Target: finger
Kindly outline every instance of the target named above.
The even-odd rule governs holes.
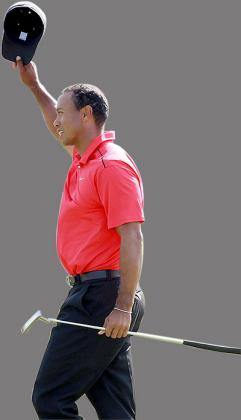
[[[129,330],[126,326],[125,328],[123,328],[119,331],[118,338],[124,337],[124,338],[128,336]],[[120,335],[121,333],[121,337]]]
[[[117,338],[121,338],[127,336],[123,334],[125,334],[125,329],[121,328],[120,328],[117,335]]]
[[[109,326],[107,326],[105,332],[106,336],[109,337],[112,335],[113,327]]]
[[[125,329],[122,336],[124,337],[127,337],[128,335],[128,331],[129,333],[128,329],[126,331]]]
[[[17,63],[13,62],[11,64],[12,69],[16,69],[16,64]]]
[[[111,334],[111,338],[115,338],[113,339],[120,338],[122,336],[122,329],[117,327],[113,329]],[[120,333],[120,337],[119,336]]]

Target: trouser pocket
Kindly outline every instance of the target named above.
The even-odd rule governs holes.
[[[79,311],[88,316],[90,315],[86,304],[85,303],[85,297],[87,293],[90,286],[90,284],[84,284],[80,286],[75,286],[71,289],[69,293],[61,307],[61,311],[66,308],[70,306],[77,308]]]

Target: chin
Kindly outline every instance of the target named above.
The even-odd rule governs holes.
[[[70,139],[65,139],[64,138],[63,143],[65,146],[70,146],[74,145],[73,141]]]

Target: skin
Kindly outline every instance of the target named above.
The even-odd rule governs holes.
[[[20,57],[17,57],[16,63],[12,63],[12,68],[18,71],[19,76],[22,83],[27,86],[36,99],[39,106],[48,129],[72,158],[73,148],[75,145],[81,156],[93,139],[99,135],[104,131],[104,126],[97,128],[91,106],[87,105],[78,111],[73,102],[71,96],[71,92],[63,94],[59,97],[57,101],[53,98],[41,83],[39,79],[36,65],[33,61],[24,67]],[[121,238],[120,245],[120,263],[121,281],[115,306],[126,311],[131,311],[134,301],[136,288],[137,288],[142,268],[143,256],[143,236],[141,230],[141,224],[137,222],[133,222],[116,227],[116,231]],[[124,337],[126,337],[131,323],[131,314],[116,310],[112,310],[110,314],[107,316],[103,325],[106,331],[100,331],[99,334],[103,334],[114,339]],[[63,133],[58,133],[63,129]]]
[[[77,110],[73,101],[71,92],[68,92],[61,95],[58,99],[56,109],[57,116],[53,124],[59,134],[60,138],[64,146],[76,146],[81,156],[83,153],[94,138],[98,136],[104,131],[103,127],[99,129],[96,125],[93,114],[92,107],[88,105],[84,107],[79,110]],[[63,133],[60,131],[63,130]]]
[[[115,306],[124,310],[131,311],[134,301],[135,291],[138,286],[138,284],[142,269],[144,250],[144,242],[141,230],[141,224],[137,222],[123,224],[115,229],[121,238],[120,253],[120,265],[121,279],[117,298]],[[106,336],[116,338],[126,337],[131,323],[131,314],[126,313],[115,310],[113,310],[105,320],[104,325]],[[102,334],[101,330],[98,334]]]
[[[104,130],[104,125],[97,128],[91,106],[87,105],[87,106],[78,111],[75,106],[71,97],[71,93],[67,93],[60,96],[57,102],[50,94],[41,83],[39,78],[36,64],[32,61],[24,66],[20,57],[16,57],[16,62],[11,64],[12,68],[17,71],[21,82],[29,89],[36,99],[41,111],[48,129],[66,151],[72,158],[73,152],[73,148],[75,145],[81,156],[81,154],[85,151],[92,139],[101,134]],[[58,131],[63,128],[65,133],[60,136]]]

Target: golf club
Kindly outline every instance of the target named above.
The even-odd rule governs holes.
[[[130,336],[140,337],[159,341],[163,342],[189,346],[207,350],[209,350],[226,353],[230,353],[240,355],[241,353],[241,348],[225,346],[201,342],[185,340],[183,339],[169,337],[158,335],[139,332],[135,332],[129,331],[128,334]],[[47,318],[43,316],[41,311],[38,310],[28,319],[21,329],[21,334],[27,333],[32,327],[35,322],[39,320],[45,323],[50,324],[54,324],[56,327],[58,323],[93,329],[105,331],[104,327],[95,326],[86,324],[82,324],[68,321],[64,321],[52,318]]]

